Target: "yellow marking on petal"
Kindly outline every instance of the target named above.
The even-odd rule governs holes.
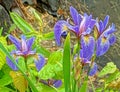
[[[62,29],[63,30],[68,30],[68,28],[65,24]]]
[[[95,25],[93,32],[94,30],[94,36],[95,40],[98,39],[99,35],[99,33],[97,27]]]
[[[85,35],[84,38],[85,43],[89,43],[89,35]]]
[[[104,37],[102,37],[101,42],[104,43],[108,40]]]

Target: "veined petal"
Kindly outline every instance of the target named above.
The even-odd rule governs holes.
[[[95,25],[96,21],[95,19],[91,19],[91,21],[89,25],[89,28],[93,29],[94,25]]]
[[[20,40],[16,38],[11,35],[8,36],[8,38],[12,41],[13,45],[14,43],[15,45],[17,49],[17,50],[21,50],[21,44]]]
[[[17,67],[7,56],[6,59],[8,65],[11,69],[16,71],[17,70],[19,69]]]
[[[22,51],[26,52],[27,51],[28,51],[27,43],[26,38],[24,35],[21,35],[21,39]]]
[[[96,63],[93,63],[93,67],[91,69],[89,73],[89,76],[91,76],[95,75],[98,69],[98,67]]]
[[[103,33],[104,36],[107,37],[111,34],[115,32],[116,31],[115,26],[113,23],[112,26],[105,30]]]
[[[94,52],[95,45],[95,41],[93,37],[88,35],[84,36],[82,36],[81,39],[81,47],[83,51],[83,57],[81,58],[87,58],[85,59],[90,60]]]
[[[101,35],[104,30],[104,25],[102,21],[103,20],[100,20],[99,25],[99,30],[98,30]]]
[[[71,6],[70,9],[70,13],[75,25],[78,25],[78,15],[79,15],[77,11],[74,7]]]
[[[55,80],[53,84],[53,86],[57,88],[61,86],[62,85],[62,81],[60,80]]]
[[[92,29],[91,28],[87,28],[89,29],[85,29],[87,30],[82,33],[83,35],[87,35],[91,33]]]
[[[109,15],[107,15],[104,20],[103,22],[104,24],[104,28],[106,28],[109,21]]]
[[[116,36],[113,34],[112,34],[109,39],[110,46],[111,45],[113,45],[116,41]]]
[[[38,55],[38,57],[39,58],[35,59],[35,64],[38,71],[40,71],[45,64],[45,59],[42,55]]]
[[[54,27],[54,33],[56,42],[58,46],[61,44],[61,34],[62,32],[67,30],[68,26],[68,23],[66,21],[62,20],[61,20],[57,22]]]
[[[109,40],[108,39],[101,36],[100,38],[99,36],[99,40],[98,38],[96,45],[97,43],[96,50],[96,55],[99,56],[100,56],[106,53],[108,50],[110,46]]]
[[[27,42],[28,51],[30,51],[34,42],[35,39],[36,38],[32,37],[28,39]]]

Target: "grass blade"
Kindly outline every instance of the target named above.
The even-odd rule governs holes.
[[[70,92],[71,91],[70,84],[70,34],[68,34],[66,39],[65,42],[64,46],[63,59],[63,68],[64,78],[65,92]]]

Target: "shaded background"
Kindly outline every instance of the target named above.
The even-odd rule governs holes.
[[[105,16],[108,15],[110,16],[110,22],[109,24],[113,23],[116,25],[117,31],[116,33],[117,41],[114,45],[110,47],[109,51],[103,56],[96,59],[96,61],[102,68],[108,62],[113,61],[120,69],[120,9],[120,0],[21,0],[22,2],[25,6],[29,6],[29,5],[33,7],[41,13],[44,14],[45,14],[47,11],[48,15],[44,20],[44,22],[48,21],[48,26],[49,31],[53,31],[53,27],[56,21],[60,19],[67,19],[69,16],[69,6],[73,5],[71,6],[75,7],[82,15],[85,12],[89,13],[87,14],[92,14],[94,18],[99,17],[99,19],[104,19]],[[8,30],[12,23],[11,19],[9,15],[9,11],[12,11],[18,8],[19,8],[17,4],[16,3],[17,0],[0,0],[0,26],[4,27],[3,36]],[[46,41],[42,44],[50,47],[50,48],[52,47],[54,42],[50,43]]]

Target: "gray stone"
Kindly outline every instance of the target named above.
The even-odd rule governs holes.
[[[4,36],[6,31],[7,32],[11,24],[11,22],[10,17],[8,13],[2,5],[0,5],[0,27],[3,27],[3,34]]]

